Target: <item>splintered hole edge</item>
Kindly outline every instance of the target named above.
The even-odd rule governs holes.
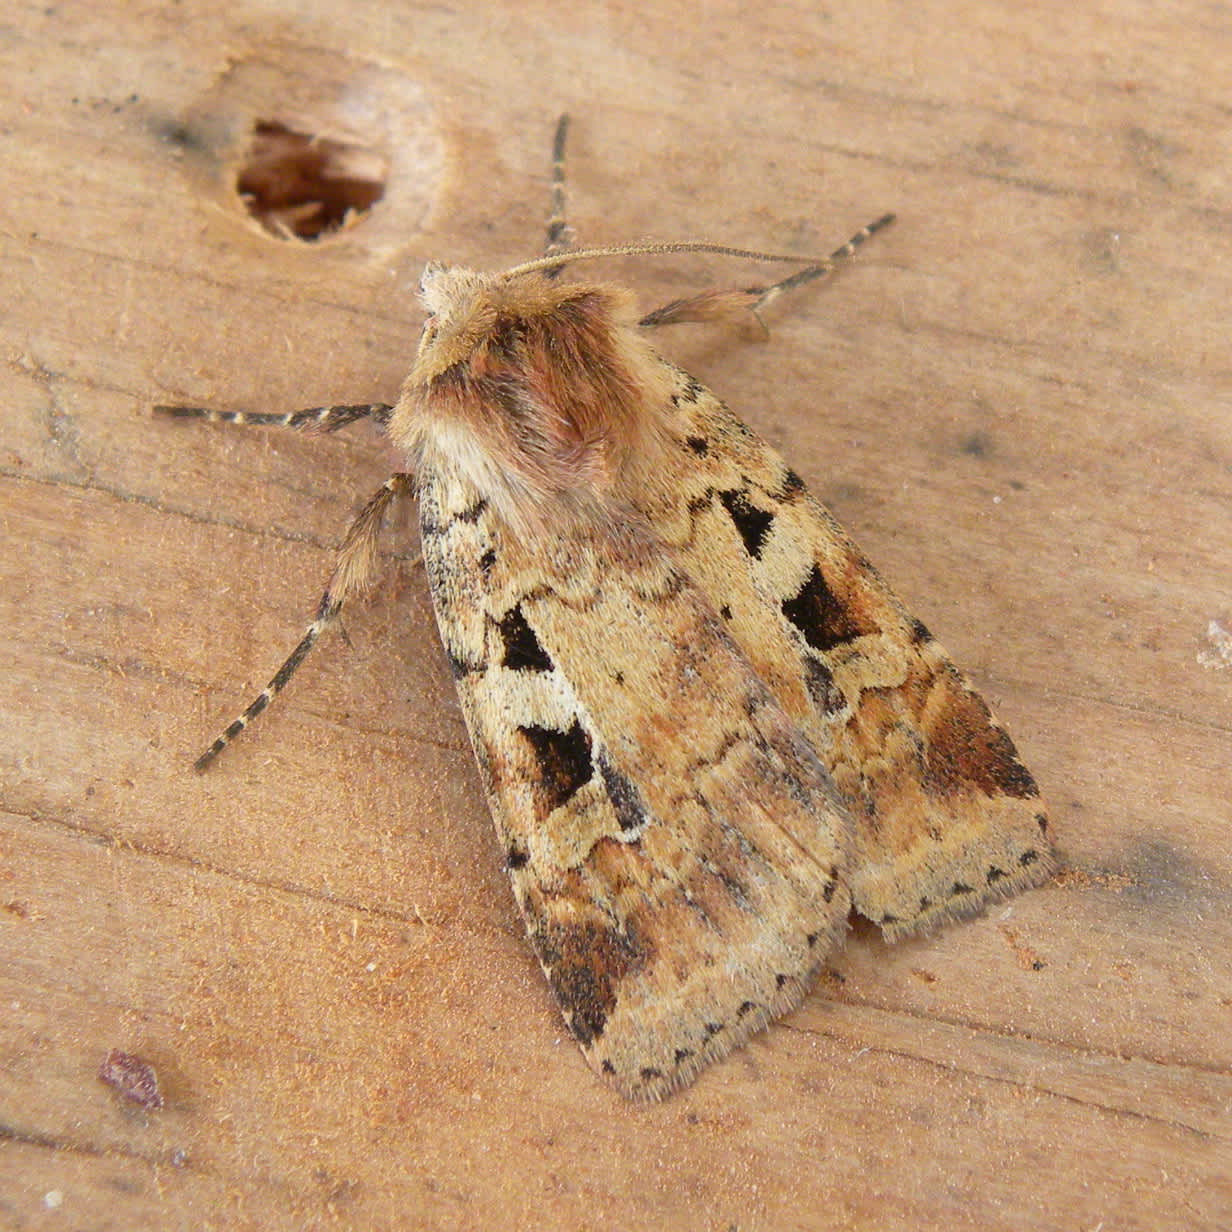
[[[314,242],[353,226],[383,197],[388,167],[386,159],[373,149],[347,137],[309,133],[275,120],[260,120],[254,125],[253,136],[236,177],[235,189],[249,214],[270,234],[284,240]]]

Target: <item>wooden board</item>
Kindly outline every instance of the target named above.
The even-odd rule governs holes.
[[[925,3],[693,5],[316,3],[121,6],[16,4],[0,31],[2,333],[0,627],[0,1226],[7,1228],[508,1228],[1215,1229],[1232,1223],[1232,874],[1229,769],[1232,764],[1232,185],[1227,178],[1232,21],[1218,5]],[[498,267],[534,255],[542,241],[551,127],[558,110],[573,113],[570,213],[582,241],[700,238],[822,252],[888,208],[901,220],[840,277],[773,308],[769,339],[736,325],[666,332],[662,345],[778,445],[992,700],[1051,799],[1064,872],[1053,884],[934,937],[890,948],[859,927],[803,1008],[662,1107],[629,1107],[594,1079],[564,1031],[517,923],[404,516],[386,537],[384,582],[255,729],[202,778],[190,760],[266,679],[310,617],[348,519],[396,462],[365,430],[323,439],[150,420],[157,400],[276,410],[394,397],[417,337],[416,277],[427,258]],[[262,119],[359,142],[388,164],[384,201],[340,236],[313,245],[273,239],[247,218],[233,190],[237,163]],[[718,258],[617,262],[648,307],[689,291],[763,276]],[[165,1106],[128,1104],[96,1076],[111,1048],[138,1054],[158,1070]]]

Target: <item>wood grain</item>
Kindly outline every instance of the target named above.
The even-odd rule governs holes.
[[[1231,187],[1227,175],[1232,15],[1210,4],[794,3],[688,5],[320,3],[122,6],[16,3],[0,31],[0,260],[5,288],[0,449],[0,1007],[0,1226],[222,1228],[1218,1229],[1232,1212],[1232,862],[1229,854],[1232,676],[1217,630],[1232,629]],[[774,307],[769,340],[735,326],[667,331],[663,345],[781,448],[991,699],[1052,802],[1064,874],[985,918],[891,949],[860,927],[801,1010],[662,1107],[629,1107],[595,1081],[562,1029],[516,919],[404,518],[386,537],[386,580],[263,719],[202,778],[190,760],[265,680],[308,621],[347,521],[396,461],[364,430],[321,439],[150,420],[153,401],[265,410],[393,397],[415,344],[417,271],[427,258],[499,266],[534,255],[542,239],[551,126],[559,110],[574,114],[570,215],[583,241],[686,237],[821,252],[888,208],[901,220],[837,280]],[[312,246],[271,239],[246,218],[231,185],[252,124],[273,118],[356,135],[389,158],[386,199],[344,235]],[[750,273],[718,258],[616,263],[648,306]],[[156,1068],[166,1106],[143,1111],[96,1078],[112,1047]]]

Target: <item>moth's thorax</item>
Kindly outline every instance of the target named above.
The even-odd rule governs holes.
[[[626,493],[657,455],[670,395],[670,377],[661,360],[639,332],[632,296],[621,288],[598,284],[557,284],[539,273],[512,276],[430,266],[423,278],[421,296],[428,315],[413,366],[390,424],[393,441],[408,451],[412,468],[450,474],[471,486],[516,525],[527,525],[564,510],[624,505]]]

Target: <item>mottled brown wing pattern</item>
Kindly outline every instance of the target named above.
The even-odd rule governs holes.
[[[856,853],[847,877],[856,910],[880,925],[891,940],[973,913],[989,901],[1043,882],[1052,870],[1045,811],[1035,783],[1006,732],[929,632],[909,612],[783,459],[687,373],[678,371],[671,421],[679,465],[668,482],[645,490],[641,511],[724,618],[732,636],[826,765],[854,821]]]
[[[799,1001],[843,929],[850,903],[842,877],[850,842],[849,823],[819,760],[688,579],[672,567],[670,555],[635,526],[546,537],[539,543],[514,538],[459,476],[418,475],[424,557],[441,631],[521,913],[564,1018],[591,1063],[629,1097],[659,1099]]]

